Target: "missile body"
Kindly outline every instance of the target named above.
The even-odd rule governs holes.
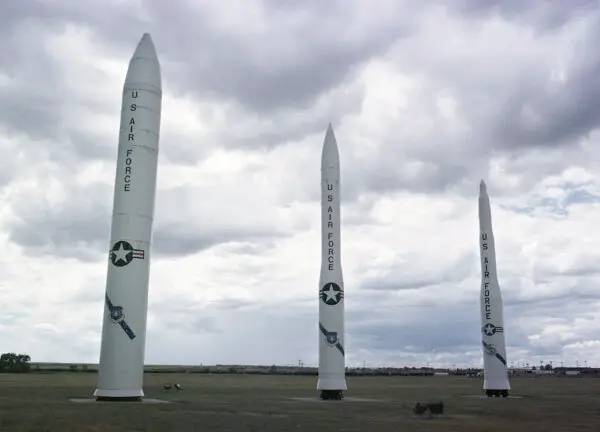
[[[343,391],[347,389],[345,377],[344,324],[344,286],[341,263],[340,226],[340,169],[338,148],[332,127],[328,125],[322,152],[321,171],[321,190],[322,256],[319,283],[319,365],[317,389],[321,392],[320,397],[325,400],[339,400],[343,398]]]
[[[156,186],[162,95],[160,67],[154,45],[149,34],[144,34],[129,64],[123,90],[121,117],[111,231],[100,358],[97,389],[94,394],[97,400],[138,401],[144,396],[143,386],[144,359],[147,316],[150,253]]]
[[[492,229],[491,211],[489,199],[484,181],[482,180],[480,185],[479,206],[480,238],[480,253],[482,277],[480,294],[482,343],[484,364],[484,381],[483,388],[487,396],[500,396],[507,397],[510,389],[507,370],[507,366],[503,312],[503,304],[497,274],[494,237]]]

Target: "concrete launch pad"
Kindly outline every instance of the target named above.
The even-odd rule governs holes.
[[[171,401],[149,398],[144,398],[141,400],[136,402],[126,401],[128,402],[122,401],[98,401],[94,398],[70,398],[69,401],[76,403],[87,403],[110,404],[114,404],[133,405],[141,403],[144,404],[167,404],[171,403]]]
[[[489,397],[485,395],[465,395],[461,396],[464,398],[483,399],[520,399],[527,398],[530,396],[516,395],[509,395],[506,397]]]
[[[365,402],[374,403],[383,402],[387,402],[390,400],[378,399],[365,398],[346,396],[341,400],[323,400],[317,396],[315,397],[291,397],[286,399],[303,402],[315,402],[335,404],[335,403],[354,402]]]

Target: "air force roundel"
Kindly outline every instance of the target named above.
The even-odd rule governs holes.
[[[115,243],[111,249],[110,254],[110,259],[112,264],[118,267],[122,267],[127,265],[131,263],[135,259],[144,259],[144,250],[140,249],[134,249],[132,245],[128,241],[120,240]]]
[[[336,283],[332,282],[327,282],[320,291],[320,296],[322,301],[326,304],[331,306],[336,305],[342,300],[344,296],[344,292]]]
[[[492,336],[497,333],[502,333],[503,331],[503,327],[497,326],[491,323],[487,323],[482,327],[482,331],[485,335],[490,336]]]

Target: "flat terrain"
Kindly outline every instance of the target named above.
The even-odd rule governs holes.
[[[600,423],[600,378],[516,377],[512,379],[513,395],[526,396],[521,399],[481,399],[463,396],[481,394],[481,379],[462,377],[349,377],[348,401],[318,401],[315,389],[316,377],[237,375],[168,374],[145,374],[145,389],[147,397],[169,400],[170,404],[108,403],[72,403],[68,398],[90,398],[96,383],[96,373],[59,373],[18,375],[0,374],[0,431],[158,431],[175,432],[198,431],[246,431],[269,432],[304,431],[308,432],[329,431],[381,432],[392,431],[527,431],[597,431]],[[441,418],[416,418],[411,411],[416,401],[444,400],[446,414]],[[182,392],[164,391],[161,385],[166,382],[178,382],[185,388]],[[353,398],[377,399],[379,401],[352,401]]]

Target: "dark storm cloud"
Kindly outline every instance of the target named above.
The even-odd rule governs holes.
[[[410,280],[398,281],[396,277],[389,277],[385,278],[371,278],[363,280],[360,286],[360,289],[378,291],[390,291],[413,290],[424,288],[436,285],[443,281],[439,278],[426,279],[412,278],[407,278]]]
[[[564,166],[564,161],[581,159],[578,143],[600,126],[600,86],[595,78],[600,72],[600,54],[590,49],[600,38],[599,11],[588,11],[587,20],[591,25],[583,31],[549,27],[544,35],[531,41],[513,33],[505,42],[501,39],[490,39],[489,49],[476,42],[471,50],[468,33],[461,36],[457,44],[439,38],[431,51],[423,47],[437,30],[431,24],[422,39],[418,34],[406,40],[400,39],[388,57],[398,71],[418,78],[419,86],[411,106],[411,114],[418,119],[426,118],[431,127],[429,133],[418,134],[418,138],[399,136],[396,124],[390,121],[388,137],[379,140],[380,150],[371,156],[349,161],[355,176],[350,182],[355,189],[385,192],[401,189],[424,192],[441,191],[472,195],[479,178],[487,176],[491,168],[490,158],[507,158],[506,172],[520,176],[519,189],[525,190],[545,175],[553,175]],[[550,47],[561,40],[573,42],[572,57],[564,59],[564,82],[556,79],[558,63],[553,63]],[[441,114],[436,104],[442,94],[454,99],[456,116],[464,123],[458,132]],[[451,14],[437,12],[441,26],[445,21],[458,22],[467,12],[458,8]],[[480,30],[485,20],[490,18],[487,13],[474,16],[478,21],[466,21],[465,26]],[[565,20],[575,20],[566,4],[557,8],[557,14],[565,13]],[[514,43],[516,36],[524,38],[521,49],[513,50],[507,44]],[[531,2],[510,2],[516,9],[521,3],[526,11]],[[535,16],[528,18],[535,24]]]
[[[600,293],[584,292],[574,289],[567,293],[550,293],[546,294],[540,293],[535,298],[528,297],[516,298],[512,296],[504,300],[504,305],[508,313],[514,316],[527,316],[532,315],[537,316],[542,313],[546,316],[551,317],[561,317],[568,313],[568,310],[577,310],[583,313],[588,306],[600,301]],[[560,307],[565,304],[565,309]],[[582,305],[587,307],[582,309]]]
[[[41,138],[56,137],[62,118],[60,103],[66,92],[60,77],[60,72],[55,63],[48,54],[44,46],[45,31],[27,19],[22,19],[4,28],[0,20],[0,75],[5,75],[10,80],[8,85],[0,87],[0,98],[3,102],[0,106],[0,125],[4,125],[10,131],[19,131],[24,132],[33,137]]]
[[[382,16],[380,25],[364,29],[360,18],[340,2],[320,2],[304,3],[302,9],[273,8],[267,3],[262,24],[254,25],[252,16],[248,17],[248,28],[222,29],[205,9],[192,13],[185,3],[153,0],[146,3],[149,12],[161,25],[156,30],[163,51],[169,59],[180,63],[179,75],[184,79],[174,83],[182,91],[194,91],[202,100],[211,95],[221,98],[234,98],[251,110],[262,112],[287,107],[299,108],[308,106],[322,93],[338,85],[362,63],[372,57],[385,51],[393,41],[408,31],[402,20],[393,20]],[[171,28],[178,28],[179,32],[171,32]]]
[[[597,11],[598,7],[597,1],[593,0],[546,1],[532,2],[516,0],[447,0],[442,2],[450,5],[468,16],[473,15],[479,18],[488,18],[497,14],[505,19],[514,20],[524,24],[534,26],[538,29],[544,31],[553,30],[563,25],[575,17],[590,12]]]
[[[68,187],[65,201],[53,205],[50,200],[42,196],[32,196],[37,190],[24,194],[13,195],[10,199],[13,215],[12,219],[6,224],[10,241],[24,248],[27,254],[35,256],[44,255],[53,255],[78,259],[84,261],[95,261],[106,251],[109,240],[113,189],[110,185],[103,183],[97,183],[84,187]],[[154,256],[183,256],[196,253],[221,244],[234,243],[239,246],[240,242],[245,244],[248,252],[250,247],[258,248],[271,246],[274,239],[288,234],[272,227],[265,227],[227,216],[209,225],[198,221],[207,221],[209,217],[205,217],[192,207],[188,218],[174,221],[170,218],[173,214],[168,211],[155,216],[152,251]],[[176,208],[186,202],[185,196],[181,202],[169,200],[176,192],[158,190],[157,201]]]
[[[504,143],[507,148],[516,149],[524,145],[538,146],[574,145],[582,138],[586,137],[600,125],[600,109],[598,102],[600,95],[600,85],[595,78],[600,72],[600,54],[592,54],[583,45],[587,45],[600,38],[600,24],[594,28],[587,41],[582,41],[580,47],[584,52],[577,65],[571,69],[565,82],[549,85],[548,78],[541,81],[532,80],[527,84],[527,88],[516,88],[512,95],[506,100],[503,112],[496,120],[493,130],[497,140]],[[535,113],[535,121],[526,114],[527,110]]]
[[[44,195],[38,195],[38,191],[12,196],[10,200],[14,216],[6,225],[10,241],[24,248],[25,252],[31,255],[49,255],[60,256],[64,258],[75,258],[85,261],[92,261],[98,258],[97,252],[105,250],[108,240],[110,225],[110,214],[106,204],[112,199],[109,185],[97,183],[82,189],[70,188],[65,201],[57,205],[52,204]]]
[[[177,256],[193,254],[220,244],[237,241],[241,239],[255,241],[269,241],[281,235],[271,229],[265,228],[246,227],[200,228],[193,224],[186,225],[180,224],[157,224],[156,230],[153,236],[153,253],[156,255]]]
[[[248,17],[250,29],[238,28],[236,32],[219,27],[208,8],[194,8],[188,2],[151,0],[145,2],[141,11],[148,14],[157,24],[149,27],[140,17],[140,13],[135,6],[117,6],[108,8],[102,3],[94,4],[77,2],[47,3],[34,1],[10,4],[11,22],[19,22],[26,17],[34,17],[43,23],[85,23],[115,44],[134,43],[142,31],[152,31],[161,57],[180,65],[174,69],[165,68],[165,74],[176,73],[171,82],[180,92],[195,92],[202,100],[210,96],[236,99],[251,110],[264,111],[286,107],[304,107],[313,102],[318,95],[336,86],[359,65],[373,56],[383,52],[395,40],[407,33],[407,24],[385,15],[379,25],[364,28],[360,18],[341,2],[315,2],[304,4],[302,9],[294,8],[268,7],[264,11],[265,26],[258,30],[253,26],[252,17]],[[358,32],[349,35],[350,30]]]
[[[473,322],[450,322],[446,320],[432,319],[430,323],[424,320],[394,324],[373,324],[353,329],[349,326],[349,333],[360,340],[361,346],[365,349],[380,349],[388,351],[411,351],[417,353],[436,351],[465,351],[479,343],[478,329],[474,329]]]
[[[266,2],[263,23],[257,24],[250,15],[247,19],[247,29],[243,24],[234,30],[219,27],[209,7],[182,1],[147,0],[139,11],[135,5],[125,6],[121,3],[108,8],[104,3],[78,2],[47,3],[35,1],[10,4],[12,22],[18,22],[26,17],[34,17],[42,23],[85,23],[101,36],[122,48],[124,43],[132,45],[143,31],[152,31],[161,58],[168,59],[170,66],[165,63],[164,72],[178,92],[195,94],[202,99],[213,97],[237,100],[252,111],[267,111],[287,107],[299,108],[308,106],[321,94],[336,86],[366,60],[385,51],[394,40],[407,34],[409,25],[398,16],[382,16],[379,23],[365,26],[361,16],[343,2],[305,2],[301,8],[283,8]],[[150,25],[141,18],[146,13],[156,24]]]
[[[179,297],[176,299],[169,299],[168,301],[154,302],[150,303],[149,307],[149,311],[157,322],[159,327],[175,329],[180,332],[196,334],[203,333],[222,333],[228,326],[227,320],[223,320],[223,315],[226,314],[246,313],[254,311],[260,305],[256,302],[237,298],[225,297],[207,303],[195,301],[189,298],[183,298]]]
[[[467,352],[478,352],[481,348],[480,310],[478,302],[458,303],[443,305],[439,303],[424,306],[396,307],[393,311],[381,309],[374,305],[372,309],[377,310],[377,314],[365,309],[347,312],[347,331],[353,341],[353,349],[376,350],[390,353],[397,352],[408,353],[417,357],[427,354],[440,353],[448,353],[462,355]],[[506,340],[508,349],[521,349],[533,355],[558,355],[561,349],[560,344],[539,346],[531,342],[528,336],[542,328],[538,325],[534,327],[525,327],[519,314],[505,313]]]
[[[209,139],[227,147],[240,148],[273,147],[321,130],[324,125],[360,108],[362,89],[339,88],[341,84],[349,81],[366,61],[383,52],[398,38],[406,36],[417,17],[417,11],[411,14],[411,20],[399,19],[408,15],[398,6],[379,17],[365,20],[359,5],[350,8],[346,2],[308,2],[289,8],[270,2],[254,6],[258,17],[249,16],[231,29],[219,23],[213,3],[150,0],[142,3],[77,1],[50,2],[31,0],[7,0],[0,18],[0,71],[13,79],[10,86],[0,87],[0,95],[6,103],[0,109],[0,122],[13,132],[23,132],[32,137],[57,140],[50,155],[52,160],[68,167],[77,158],[109,159],[114,155],[113,146],[104,145],[114,139],[114,135],[82,132],[81,125],[66,122],[63,114],[84,106],[91,112],[108,112],[108,107],[94,107],[92,101],[82,100],[67,88],[84,85],[85,81],[67,84],[60,65],[46,45],[48,31],[58,34],[71,26],[91,28],[92,43],[102,43],[126,62],[141,34],[151,31],[161,59],[164,84],[175,94],[195,97],[204,102],[228,100],[241,104],[228,114],[228,124]],[[164,146],[164,156],[178,163],[194,161],[206,150],[184,144],[178,132],[165,130],[161,142],[174,144]],[[327,99],[326,107],[316,112],[308,110],[320,97],[337,88],[339,93]],[[269,118],[267,126],[257,128],[252,124],[238,125],[240,115],[256,116],[256,122]],[[85,80],[93,85],[95,76],[86,76]]]
[[[600,54],[588,49],[600,36],[600,23],[590,17],[598,17],[599,10],[595,9],[588,15],[592,24],[575,42],[573,59],[565,65],[565,81],[559,81],[554,78],[549,62],[522,61],[520,68],[504,63],[508,58],[498,59],[498,67],[491,71],[481,65],[481,59],[475,58],[450,59],[439,63],[434,62],[434,68],[427,73],[433,80],[453,88],[459,105],[474,129],[475,141],[480,145],[488,140],[495,149],[504,149],[510,152],[523,151],[533,147],[549,147],[577,145],[578,140],[585,137],[600,125],[600,111],[597,106],[600,94],[600,86],[595,78],[600,71]],[[571,15],[570,3],[565,3],[563,8],[555,9],[566,21]],[[540,39],[538,43],[542,46],[545,39]],[[523,5],[531,4],[527,2],[518,2]]]
[[[374,291],[393,291],[416,290],[438,286],[447,286],[448,283],[458,283],[469,277],[476,267],[477,260],[474,254],[470,253],[457,257],[445,267],[437,265],[434,257],[429,261],[424,262],[416,257],[413,261],[410,257],[406,262],[396,264],[386,269],[380,269],[386,274],[378,277],[371,277],[363,278],[359,286],[359,290]]]

